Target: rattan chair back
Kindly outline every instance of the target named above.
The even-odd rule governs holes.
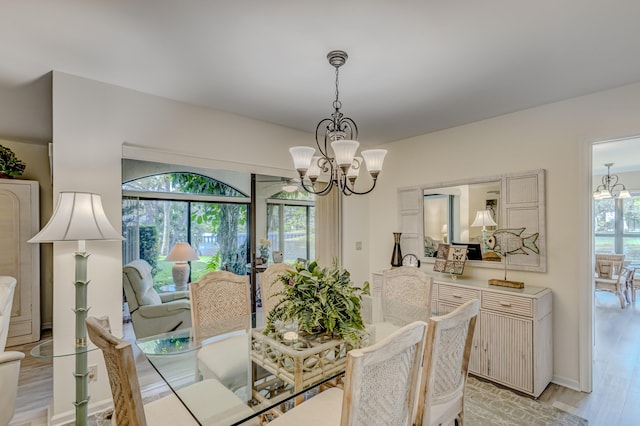
[[[98,318],[89,316],[86,320],[88,337],[103,353],[114,403],[114,421],[119,426],[146,426],[146,421],[143,403],[135,364],[135,360],[130,343],[111,335],[109,321],[107,317]]]
[[[423,372],[420,389],[416,425],[429,425],[451,421],[457,419],[457,424],[462,425],[464,421],[463,411],[464,405],[464,388],[466,384],[469,360],[476,321],[480,306],[480,301],[475,299],[467,302],[448,314],[430,318],[428,326],[423,365]],[[447,404],[454,408],[453,412],[445,410],[447,414],[451,414],[454,418],[432,418],[432,407],[441,404]]]
[[[283,263],[278,263],[269,266],[264,272],[260,273],[258,281],[260,286],[260,291],[262,306],[264,312],[270,312],[277,304],[281,298],[278,294],[284,289],[284,285],[280,279],[279,279],[281,275],[288,271],[293,271],[293,268]]]
[[[411,425],[414,411],[420,376],[419,372],[423,356],[427,323],[420,321],[416,321],[403,327],[376,344],[360,349],[354,349],[348,352],[341,419],[341,425],[371,425],[375,424],[396,425]]]

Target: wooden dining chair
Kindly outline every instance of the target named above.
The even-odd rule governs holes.
[[[419,374],[424,348],[427,323],[418,321],[404,326],[376,344],[364,348],[349,350],[347,357],[344,390],[334,387],[320,393],[273,420],[269,425],[278,426],[362,425],[379,426],[396,425],[400,426],[411,425],[417,397]]]
[[[250,290],[250,277],[237,275],[227,271],[214,271],[206,274],[198,281],[190,284],[190,294],[192,322],[195,339],[202,340],[212,336],[202,333],[206,330],[215,331],[218,335],[243,329],[247,331],[224,339],[205,344],[198,352],[198,368],[203,377],[217,379],[230,389],[235,390],[247,385],[249,380],[249,373],[248,366],[250,339],[248,328],[244,322],[251,313]],[[229,329],[215,329],[215,325],[228,324]],[[237,319],[239,323],[234,323],[233,319]]]
[[[271,265],[263,272],[259,274],[260,291],[262,303],[262,308],[264,312],[270,312],[277,304],[281,297],[276,294],[280,292],[284,289],[284,285],[279,277],[286,272],[295,270],[291,267],[282,263],[277,263],[272,265]]]
[[[464,424],[464,393],[467,377],[469,360],[476,321],[480,306],[480,301],[475,299],[465,303],[450,313],[442,316],[430,318],[428,325],[418,406],[415,425],[430,425],[451,424],[455,421],[460,426]]]
[[[113,398],[115,423],[119,426],[173,425],[199,425],[174,393],[143,405],[133,351],[130,343],[111,335],[108,318],[88,317],[86,321],[88,337],[103,352]],[[188,408],[202,419],[213,419],[224,424],[252,415],[253,411],[238,397],[216,380],[205,380],[183,388],[176,390],[183,400],[193,402]]]
[[[594,285],[596,291],[600,290],[615,293],[618,297],[622,308],[626,307],[626,302],[630,302],[627,286],[627,279],[630,271],[624,267],[625,254],[595,254],[595,272]]]
[[[372,318],[371,327],[376,339],[379,340],[387,336],[402,326],[417,320],[428,321],[431,313],[431,298],[432,278],[423,271],[410,265],[383,271],[381,300],[377,301],[369,296],[363,296],[363,305],[366,310],[374,311],[381,309],[381,317]],[[375,305],[376,304],[382,308],[369,308],[367,304]]]

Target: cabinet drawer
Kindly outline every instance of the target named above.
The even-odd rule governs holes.
[[[504,294],[485,292],[484,291],[482,299],[482,308],[494,310],[502,312],[531,317],[533,316],[533,303],[532,299]]]
[[[480,300],[480,291],[478,290],[463,288],[452,286],[444,285],[440,284],[438,287],[438,300],[440,301],[458,304],[462,304],[470,300],[475,299]]]

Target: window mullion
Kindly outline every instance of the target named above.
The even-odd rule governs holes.
[[[620,254],[624,254],[624,243],[623,238],[624,228],[623,205],[623,200],[618,198],[615,201],[615,253]]]

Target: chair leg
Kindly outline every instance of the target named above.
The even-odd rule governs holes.
[[[620,301],[621,307],[623,310],[625,306],[625,298],[622,291],[621,292],[620,290],[615,293],[618,295]]]

